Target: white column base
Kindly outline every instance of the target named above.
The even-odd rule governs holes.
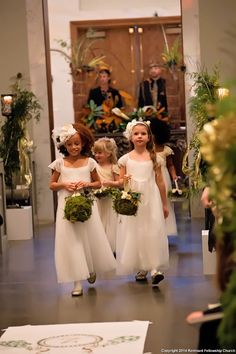
[[[23,206],[25,207],[17,208],[10,208],[6,210],[6,217],[7,235],[7,239],[10,240],[24,240],[31,239],[33,236],[32,214],[32,206]]]

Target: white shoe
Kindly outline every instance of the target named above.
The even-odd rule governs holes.
[[[77,296],[81,296],[83,295],[83,291],[81,283],[78,281],[74,283],[74,288],[72,292],[71,291],[71,295],[74,297]]]

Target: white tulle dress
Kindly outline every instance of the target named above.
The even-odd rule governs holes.
[[[98,202],[98,207],[100,215],[106,234],[112,250],[114,253],[116,250],[116,241],[117,223],[118,217],[116,213],[112,207],[112,199],[108,197],[104,197],[106,198],[99,199]],[[102,166],[98,165],[97,170],[99,176],[101,180],[101,182],[106,181],[114,181],[114,174],[120,175],[119,174],[119,169],[118,165],[112,164],[110,169],[104,168]]]
[[[169,172],[167,168],[167,157],[174,154],[173,150],[168,146],[165,145],[163,151],[157,152],[157,155],[162,158],[157,161],[159,161],[161,165],[162,173],[165,183],[166,189],[167,194],[172,188],[171,180]],[[177,229],[176,219],[174,210],[174,206],[173,204],[167,196],[167,204],[169,212],[169,213],[168,217],[164,220],[166,221],[166,225],[167,235],[175,236],[178,234]]]
[[[136,216],[121,216],[118,224],[117,239],[117,274],[122,275],[135,273],[140,270],[144,270],[149,271],[155,269],[159,271],[168,268],[169,262],[169,257],[168,240],[165,226],[165,222],[160,194],[158,187],[155,181],[155,174],[153,170],[153,164],[151,160],[143,161],[132,160],[127,153],[119,159],[118,164],[126,167],[126,174],[132,175],[131,183],[131,187],[133,191],[141,192],[141,202]]]
[[[65,197],[72,194],[64,189],[58,190],[58,203],[56,219],[55,248],[55,262],[58,282],[70,282],[82,280],[89,278],[89,273],[95,272],[101,276],[106,272],[116,269],[116,262],[108,241],[100,218],[96,201],[94,203],[91,216],[86,222],[78,222],[72,223],[64,218]],[[59,181],[91,181],[90,173],[97,167],[96,161],[89,157],[87,165],[78,168],[68,167],[64,167],[64,158],[58,158],[48,166],[60,173]]]

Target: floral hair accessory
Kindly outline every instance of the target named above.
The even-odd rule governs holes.
[[[128,140],[130,140],[132,135],[132,131],[135,126],[141,124],[149,128],[150,124],[150,121],[146,121],[133,119],[132,121],[127,124],[126,129],[123,134]]]
[[[61,126],[63,127],[53,129],[52,134],[52,138],[57,148],[58,148],[65,144],[66,141],[75,134],[77,133],[72,124],[67,124],[69,125]]]

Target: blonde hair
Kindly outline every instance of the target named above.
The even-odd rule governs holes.
[[[92,151],[93,153],[98,152],[105,152],[109,154],[110,154],[109,159],[110,163],[115,164],[117,163],[117,146],[115,140],[112,138],[103,137],[95,141]]]

